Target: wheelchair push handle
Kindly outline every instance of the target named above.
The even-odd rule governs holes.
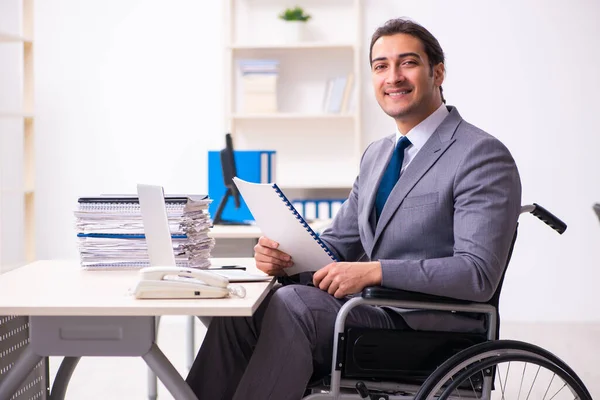
[[[566,231],[567,225],[561,220],[543,207],[535,203],[532,205],[526,205],[521,208],[521,213],[530,213],[532,214],[552,228],[560,234],[564,233]]]

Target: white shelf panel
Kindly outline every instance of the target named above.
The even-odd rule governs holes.
[[[34,117],[33,113],[15,112],[6,112],[0,111],[0,118],[22,118],[32,120]]]
[[[0,273],[5,273],[14,270],[23,266],[27,263],[25,262],[21,262],[19,263],[11,263],[9,264],[7,263],[0,265]]]
[[[32,44],[32,40],[29,38],[19,35],[0,31],[0,42],[24,43]]]
[[[354,49],[355,45],[351,43],[341,43],[319,42],[297,42],[299,43],[263,44],[234,44],[229,46],[230,49],[235,50],[287,50],[310,49],[347,49],[351,50]]]
[[[32,188],[26,188],[28,187],[20,188],[10,187],[6,187],[4,188],[0,188],[0,193],[6,194],[11,193],[21,193],[29,196],[34,194],[35,190]]]
[[[312,114],[296,113],[274,113],[272,114],[234,114],[229,117],[235,120],[298,120],[304,119],[309,120],[316,120],[320,119],[331,120],[347,120],[356,118],[354,114],[329,114],[321,113],[323,114],[316,113]]]

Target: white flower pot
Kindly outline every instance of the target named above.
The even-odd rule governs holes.
[[[302,21],[282,21],[281,36],[282,42],[288,43],[292,43],[301,42],[304,37],[304,31],[306,27],[306,22]]]

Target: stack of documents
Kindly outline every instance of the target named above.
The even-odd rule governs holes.
[[[134,269],[150,266],[139,202],[136,196],[100,196],[96,197],[81,197],[78,201],[78,206],[75,212],[78,244],[82,268],[88,269]],[[211,201],[207,196],[165,196],[165,200],[174,253],[177,266],[200,268],[208,268],[210,253],[214,245],[214,239],[207,237],[211,223],[208,212],[208,207]]]

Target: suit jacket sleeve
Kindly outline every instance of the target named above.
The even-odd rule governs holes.
[[[501,142],[491,137],[486,137],[476,142],[466,151],[456,170],[453,186],[454,209],[453,226],[454,243],[452,256],[437,258],[415,260],[381,259],[382,271],[382,285],[388,287],[474,301],[484,302],[491,299],[501,279],[515,232],[521,204],[521,185],[516,165],[508,150]]]

